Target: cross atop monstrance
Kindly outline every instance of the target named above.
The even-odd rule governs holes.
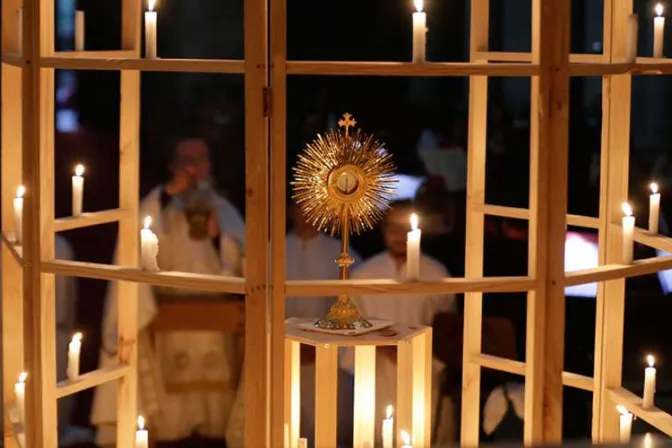
[[[346,136],[349,136],[349,129],[350,127],[354,127],[357,123],[354,119],[351,114],[346,112],[343,116],[343,118],[338,121],[339,128],[340,127],[344,127]]]

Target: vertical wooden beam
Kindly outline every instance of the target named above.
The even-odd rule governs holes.
[[[273,446],[277,446],[285,448],[296,448],[300,434],[301,383],[301,370],[300,351],[301,345],[299,342],[291,340],[284,340],[286,358],[284,360],[285,371],[284,374],[284,421],[281,427],[283,431],[283,440],[280,445],[275,444],[275,440]],[[290,441],[290,447],[284,447],[284,425],[288,425]]]
[[[268,123],[264,113],[265,105],[265,90],[268,86],[267,53],[267,4],[265,0],[246,0],[244,6],[245,62],[245,118],[246,190],[246,245],[247,249],[246,292],[245,380],[244,384],[245,422],[256,422],[245,426],[245,446],[256,447],[270,446],[270,367],[271,335],[269,326],[271,315],[268,286],[269,253],[268,249],[269,233],[269,174]]]
[[[533,0],[532,49],[532,61],[540,65],[540,75],[532,78],[530,208],[529,273],[537,279],[536,291],[528,296],[528,310],[526,362],[525,444],[537,444],[556,444],[562,441],[562,375],[564,359],[565,299],[563,283],[564,275],[564,249],[567,203],[569,101],[569,61],[571,9],[569,0]]]
[[[354,415],[353,444],[354,448],[365,448],[367,443],[373,444],[375,440],[376,402],[376,346],[357,346],[354,348],[355,354],[354,395]]]
[[[483,276],[484,236],[484,215],[482,211],[485,200],[485,178],[487,131],[488,76],[470,76],[469,91],[469,118],[467,182],[466,228],[465,277],[476,278]],[[464,321],[462,407],[461,430],[461,444],[465,446],[475,446],[479,444],[481,368],[470,360],[481,352],[482,308],[483,295],[479,292],[465,293]],[[488,0],[471,0],[471,24],[470,61],[479,63],[478,54],[487,51],[488,47],[490,4]]]
[[[118,263],[128,266],[139,266],[139,231],[140,219],[138,215],[139,197],[140,151],[139,145],[140,125],[140,71],[120,71],[120,115],[119,206],[128,211],[125,217],[120,220],[118,240]],[[137,366],[138,320],[138,298],[139,284],[132,282],[119,282],[117,290],[118,354],[118,362],[132,367],[117,383],[117,447],[133,448],[138,405]],[[135,56],[139,58],[140,21],[141,5],[139,0],[122,0],[122,48],[133,51]]]
[[[286,187],[288,183],[286,163],[287,108],[286,89],[286,62],[287,54],[286,29],[287,23],[286,0],[271,0],[271,52],[272,56],[270,112],[271,118],[271,182],[270,199],[271,217],[270,222],[271,230],[271,282],[272,286],[271,311],[271,446],[281,448],[283,443],[282,395],[283,373],[282,369],[284,353],[285,311],[285,263],[286,257],[285,250],[286,196]]]
[[[412,441],[415,446],[424,447],[431,447],[432,409],[431,410],[432,385],[432,328],[427,328],[423,333],[416,336],[412,339],[413,353],[412,404],[413,411],[412,434]]]
[[[412,385],[414,364],[413,366],[413,345],[411,340],[404,340],[397,343],[397,374],[395,419],[394,424],[396,447],[400,448],[404,445],[400,435],[400,431],[405,431],[412,435],[413,419],[413,389]]]
[[[338,415],[337,411],[338,397],[338,347],[327,344],[320,344],[315,346],[316,352],[315,393],[315,447],[337,447],[337,433]]]
[[[621,203],[627,200],[628,188],[631,99],[631,74],[603,76],[603,105],[601,163],[599,244],[600,250],[600,264],[619,263],[622,259],[622,235],[619,228],[614,229],[610,224],[621,224]],[[625,305],[625,279],[599,283],[596,316],[596,332],[592,436],[595,443],[617,442],[619,437],[619,419],[613,402],[607,392],[608,388],[621,386],[622,376],[624,319]],[[604,0],[604,62],[613,62],[625,57],[627,49],[627,33],[623,32],[633,8],[633,0]]]

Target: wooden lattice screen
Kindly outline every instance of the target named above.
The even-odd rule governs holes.
[[[480,373],[482,367],[523,375],[526,383],[525,440],[528,445],[561,441],[563,385],[593,392],[593,440],[600,443],[618,438],[617,403],[626,406],[631,412],[671,436],[672,417],[656,409],[644,410],[638,397],[621,388],[625,278],[672,268],[672,256],[637,261],[631,265],[622,264],[620,204],[627,199],[631,88],[632,74],[672,74],[672,63],[665,59],[638,58],[628,62],[626,25],[632,10],[632,0],[604,0],[604,50],[602,55],[569,54],[570,0],[532,0],[532,51],[528,53],[488,52],[489,0],[471,0],[470,63],[315,62],[286,60],[286,0],[245,0],[245,60],[142,59],[140,48],[142,6],[139,0],[123,0],[122,49],[117,51],[55,52],[53,0],[2,0],[2,134],[3,340],[5,409],[14,402],[13,385],[19,372],[29,371],[26,424],[28,447],[57,447],[56,400],[108,381],[119,380],[118,446],[133,448],[136,419],[137,283],[246,294],[246,348],[245,397],[247,421],[256,422],[246,428],[247,447],[283,446],[283,344],[285,296],[396,293],[466,293],[462,417],[462,440],[465,445],[478,444]],[[466,277],[405,284],[389,281],[284,281],[286,125],[286,80],[291,75],[430,76],[470,77]],[[231,73],[245,75],[247,278],[187,275],[167,272],[151,273],[138,269],[138,213],[140,73],[144,71]],[[119,209],[85,214],[77,218],[54,219],[54,70],[121,70],[120,183]],[[88,373],[76,380],[56,384],[54,274],[119,281],[119,336],[124,342],[117,367]],[[484,203],[488,76],[531,77],[531,167],[529,210],[497,206]],[[567,163],[570,76],[603,76],[603,127],[599,218],[567,214]],[[526,363],[481,354],[482,292],[528,292]],[[594,378],[563,372],[565,286],[599,282]],[[528,219],[530,231],[528,277],[483,278],[484,215]],[[56,232],[119,221],[119,266],[54,260],[54,236]],[[599,229],[600,268],[563,273],[565,224]],[[22,247],[13,244],[12,199],[19,184],[26,187]],[[672,239],[636,229],[635,241],[672,253]],[[15,10],[23,6],[23,34],[19,42]],[[6,446],[17,446],[9,425],[5,438]]]

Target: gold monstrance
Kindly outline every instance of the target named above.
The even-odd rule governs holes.
[[[391,156],[373,136],[365,134],[358,129],[351,135],[350,128],[355,126],[356,122],[348,112],[338,123],[342,130],[328,131],[324,137],[318,134],[317,139],[307,145],[294,169],[295,177],[293,182],[294,198],[307,220],[319,229],[328,231],[333,235],[340,232],[342,237],[341,254],[334,260],[340,268],[340,279],[348,279],[348,270],[355,260],[348,252],[350,231],[359,232],[372,229],[376,222],[381,219],[392,197],[395,181],[393,177],[395,168]],[[356,306],[346,294],[341,294],[332,305],[327,315],[314,324],[319,329],[338,330],[370,328],[371,324],[361,316]]]

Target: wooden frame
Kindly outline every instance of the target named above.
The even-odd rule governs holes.
[[[282,447],[285,400],[284,377],[294,367],[285,365],[284,318],[285,296],[357,294],[466,292],[462,421],[462,443],[478,445],[480,371],[482,367],[523,375],[526,382],[525,443],[559,443],[561,436],[561,385],[592,391],[594,399],[593,441],[608,442],[618,437],[617,403],[672,436],[671,418],[658,411],[642,410],[638,398],[621,388],[625,277],[643,275],[672,267],[672,257],[641,260],[627,266],[621,264],[619,205],[627,196],[631,75],[672,74],[672,59],[637,58],[634,63],[625,62],[625,34],[619,33],[632,10],[632,0],[604,0],[604,53],[600,55],[569,54],[569,0],[533,0],[532,49],[531,53],[496,53],[488,50],[489,0],[472,0],[470,62],[436,63],[286,61],[286,0],[245,0],[245,61],[140,58],[141,1],[123,0],[122,50],[98,52],[55,52],[53,39],[54,5],[49,0],[2,0],[2,128],[3,386],[6,408],[13,403],[13,384],[20,371],[29,370],[27,411],[28,447],[56,448],[56,399],[113,380],[119,380],[118,445],[132,448],[136,413],[136,302],[138,283],[246,294],[246,416],[258,423],[245,431],[247,445]],[[466,278],[404,284],[392,281],[285,281],[284,252],[286,133],[286,77],[292,75],[470,76]],[[137,269],[140,71],[170,71],[245,74],[248,269],[246,279],[164,272],[150,273]],[[77,218],[54,219],[53,179],[54,113],[54,69],[121,70],[120,209],[85,214]],[[119,281],[119,334],[124,342],[117,367],[92,372],[75,381],[56,385],[54,344],[54,275],[76,276]],[[489,75],[532,77],[530,210],[485,204],[485,142]],[[599,217],[566,215],[566,171],[567,155],[568,80],[570,76],[604,76],[601,203]],[[594,379],[562,371],[563,321],[549,316],[563,316],[563,286],[599,281]],[[482,292],[526,291],[528,295],[527,363],[481,354]],[[485,214],[530,220],[529,275],[516,278],[483,278],[483,225]],[[119,266],[54,260],[54,232],[118,221],[120,226]],[[600,268],[566,274],[561,272],[565,223],[599,229]],[[18,184],[27,186],[22,248],[14,244],[11,199]],[[672,239],[638,229],[637,242],[672,252]],[[23,53],[19,54],[14,10],[23,6]],[[11,434],[6,434],[6,446],[17,446]],[[268,20],[273,24],[268,44]],[[266,248],[270,234],[270,260]]]

